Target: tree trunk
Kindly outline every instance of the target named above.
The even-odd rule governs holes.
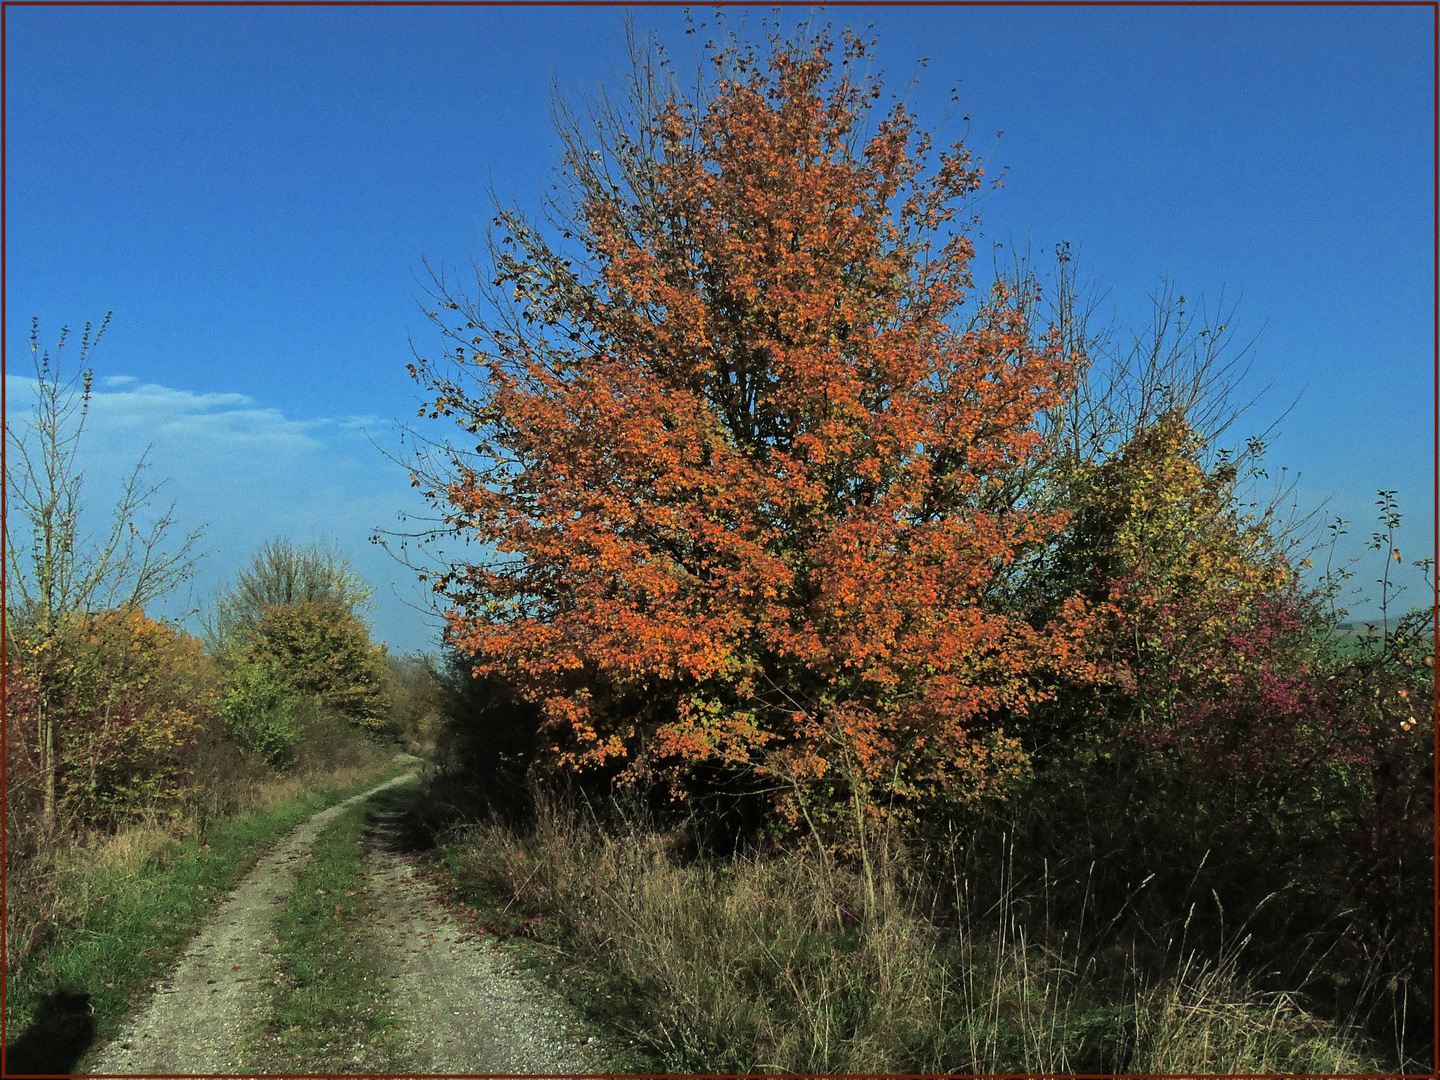
[[[55,823],[56,807],[56,771],[54,747],[53,719],[43,692],[39,697],[37,708],[39,719],[39,734],[43,791],[42,818],[47,832],[52,831]]]

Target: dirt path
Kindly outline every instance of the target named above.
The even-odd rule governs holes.
[[[97,1056],[91,1074],[216,1073],[233,1072],[239,1035],[266,1004],[259,980],[270,967],[268,955],[272,921],[289,894],[296,863],[331,820],[354,804],[383,789],[405,782],[410,773],[320,812],[300,825],[261,858],[256,867],[221,905],[184,954],[171,977],[160,985],[148,1006]]]
[[[602,1049],[543,984],[517,971],[489,940],[463,932],[416,874],[402,826],[403,807],[385,814],[367,844],[368,885],[379,911],[371,934],[382,964],[393,980],[391,998],[417,1064],[435,1073],[583,1073],[603,1070]],[[275,846],[220,906],[150,1002],[94,1060],[90,1075],[229,1074],[241,1067],[241,1039],[260,1022],[266,1009],[275,918],[289,897],[298,863],[331,820],[358,802],[413,778],[410,773],[314,815]]]
[[[513,1073],[570,1074],[606,1071],[606,1051],[552,992],[532,976],[516,970],[491,937],[473,934],[435,899],[432,888],[417,876],[406,833],[403,804],[383,814],[369,840],[369,889],[380,910],[372,929],[372,942],[389,958],[395,1007],[410,1036],[408,1043],[421,1070],[439,1073]]]

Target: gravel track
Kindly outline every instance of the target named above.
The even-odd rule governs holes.
[[[407,1043],[421,1070],[441,1074],[474,1073],[579,1074],[605,1071],[607,1055],[599,1042],[551,990],[533,976],[517,970],[492,936],[476,934],[457,919],[435,898],[433,889],[417,875],[405,833],[403,806],[382,815],[369,841],[369,891],[379,910],[371,928],[372,939],[392,973],[392,1000],[409,1036]]]
[[[560,1075],[605,1071],[604,1050],[557,997],[536,978],[517,970],[492,939],[463,929],[418,876],[404,833],[402,807],[385,813],[366,843],[368,890],[378,910],[370,931],[381,966],[390,974],[392,1006],[404,1026],[406,1046],[420,1068],[431,1075],[493,1073]],[[241,1041],[263,1020],[274,963],[270,956],[275,920],[289,898],[299,862],[332,819],[360,801],[414,778],[411,772],[310,817],[264,855],[255,868],[221,904],[151,1000],[95,1058],[89,1075],[224,1074],[243,1069]]]

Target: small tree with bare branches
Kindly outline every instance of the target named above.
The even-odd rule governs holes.
[[[81,532],[83,475],[78,455],[92,400],[93,376],[90,359],[111,320],[108,313],[97,328],[86,322],[81,334],[76,368],[67,374],[61,357],[71,337],[69,327],[62,328],[53,355],[40,347],[38,319],[32,321],[30,344],[34,367],[34,403],[19,424],[7,421],[5,479],[7,509],[6,549],[5,644],[14,665],[34,691],[37,724],[32,735],[42,791],[42,814],[47,825],[53,824],[56,810],[56,769],[58,757],[55,705],[62,691],[64,629],[76,618],[117,610],[138,610],[170,592],[194,573],[200,529],[169,546],[175,523],[174,502],[152,515],[146,515],[164,484],[147,482],[148,448],[123,483],[107,528],[93,538]]]

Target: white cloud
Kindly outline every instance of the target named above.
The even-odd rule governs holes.
[[[128,442],[132,432],[142,432],[157,442],[176,439],[205,444],[211,452],[253,451],[261,446],[295,449],[315,448],[324,445],[313,433],[336,424],[330,419],[296,421],[287,419],[279,409],[255,407],[254,399],[239,393],[200,393],[152,384],[136,385],[132,376],[103,378],[104,384],[117,387],[114,392],[93,392],[86,429],[93,440]],[[35,397],[35,379],[6,375],[7,402],[14,421],[24,422],[16,413],[28,407]]]
[[[178,537],[204,525],[201,547],[209,552],[187,596],[174,596],[160,608],[173,617],[213,595],[216,588],[228,582],[261,542],[282,534],[302,543],[319,540],[337,543],[364,577],[377,586],[376,635],[403,651],[433,646],[434,635],[408,605],[424,599],[411,574],[368,541],[376,528],[393,528],[398,511],[424,511],[403,469],[386,460],[368,439],[367,431],[384,437],[389,424],[372,417],[294,419],[243,394],[186,390],[113,378],[100,380],[107,389],[94,391],[78,461],[85,474],[84,501],[94,527],[113,505],[121,483],[148,450],[149,482],[166,481],[154,510],[175,502]],[[23,431],[35,388],[35,380],[6,375],[8,421],[14,430]]]
[[[192,444],[203,444],[212,452],[252,452],[263,447],[294,450],[314,449],[324,445],[314,434],[333,424],[331,420],[296,421],[287,419],[279,409],[256,408],[253,399],[239,393],[198,393],[148,384],[119,393],[95,393],[92,404],[92,422],[98,434],[141,429],[157,440],[184,440]]]

